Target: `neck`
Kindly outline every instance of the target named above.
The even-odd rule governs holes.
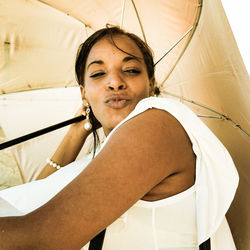
[[[106,137],[107,137],[112,130],[114,128],[103,128],[104,134]]]

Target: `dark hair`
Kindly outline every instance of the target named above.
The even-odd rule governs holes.
[[[135,34],[127,32],[119,27],[107,25],[106,28],[101,29],[92,34],[89,38],[85,40],[85,42],[80,45],[77,54],[75,66],[76,77],[78,84],[84,86],[84,79],[86,62],[91,49],[97,42],[103,38],[110,38],[110,39],[116,48],[131,56],[136,57],[135,55],[132,55],[118,47],[114,42],[113,37],[117,35],[121,35],[126,36],[136,43],[142,54],[146,66],[147,72],[149,79],[154,81],[154,74],[155,72],[153,58],[153,54],[149,46]],[[91,122],[93,126],[94,144],[94,153],[95,155],[96,148],[99,143],[99,138],[96,129],[101,126],[99,122],[95,117],[91,109],[90,118]]]
[[[88,38],[85,42],[80,45],[78,50],[77,55],[75,66],[76,78],[78,82],[78,84],[84,86],[84,77],[85,69],[87,58],[91,49],[94,45],[97,42],[103,38],[106,37],[110,38],[114,45],[116,47],[120,50],[130,55],[130,54],[125,51],[124,51],[117,46],[112,38],[116,35],[122,35],[126,36],[135,42],[138,47],[142,53],[144,61],[146,65],[148,75],[149,79],[153,79],[155,70],[154,69],[153,55],[151,50],[149,46],[136,35],[132,33],[127,32],[120,28],[116,26],[112,27],[107,26],[106,28],[101,29],[97,31]]]

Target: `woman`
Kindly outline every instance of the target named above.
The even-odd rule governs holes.
[[[40,175],[40,181],[8,189],[0,193],[2,208],[7,207],[13,209],[4,216],[24,214],[24,216],[0,218],[0,249],[79,249],[100,232],[107,227],[103,249],[135,250],[168,249],[191,250],[198,249],[199,244],[212,236],[212,249],[235,249],[224,216],[233,198],[238,182],[238,176],[231,159],[226,150],[202,122],[188,109],[180,103],[162,98],[152,97],[155,83],[152,55],[147,45],[137,37],[118,28],[114,27],[100,30],[95,33],[80,47],[76,63],[76,73],[80,86],[86,120],[71,126],[60,146]],[[74,161],[89,134],[101,126],[107,138],[94,158],[73,163],[67,166],[70,162]],[[219,238],[222,233],[225,240],[226,248],[221,248]],[[55,173],[49,175],[61,166],[65,166]],[[28,199],[26,204],[22,199]]]

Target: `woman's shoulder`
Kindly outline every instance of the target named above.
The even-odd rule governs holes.
[[[116,130],[124,124],[131,120],[133,118],[137,118],[132,120],[145,120],[145,122],[150,120],[150,118],[155,120],[156,118],[158,122],[164,122],[164,120],[175,120],[176,123],[179,123],[179,120],[184,120],[179,116],[187,115],[187,113],[189,113],[194,116],[196,115],[184,105],[181,103],[177,101],[171,99],[159,97],[149,97],[141,100],[136,106],[134,110],[113,129],[106,139],[106,142],[116,131]],[[161,112],[162,110],[168,112]],[[154,130],[153,126],[151,130]]]
[[[164,97],[158,97],[152,96],[143,99],[139,102],[135,108],[135,110],[146,108],[155,108],[164,109],[168,109],[170,110],[179,108],[184,109],[188,111],[192,112],[188,107],[179,101],[177,101],[177,100]]]
[[[166,111],[179,121],[182,125],[186,123],[187,119],[188,121],[192,120],[193,122],[202,123],[200,119],[197,116],[191,109],[182,103],[176,100],[168,98],[160,97],[149,97],[143,99],[137,104],[135,108],[121,123],[125,122],[133,117],[138,115],[150,109],[157,109]]]
[[[108,136],[105,141],[107,141],[116,131],[120,127],[125,123],[129,122],[132,118],[136,118],[140,117],[141,118],[136,120],[144,120],[142,119],[148,120],[151,116],[151,119],[157,119],[157,122],[163,123],[165,119],[166,120],[173,120],[177,123],[182,125],[185,130],[189,130],[187,121],[194,120],[198,120],[198,124],[200,122],[199,118],[195,114],[194,112],[190,110],[187,106],[175,100],[166,98],[158,97],[149,97],[143,99],[138,103],[133,111],[114,128]],[[155,130],[153,126],[151,130]],[[161,111],[167,111],[165,112],[159,112]]]

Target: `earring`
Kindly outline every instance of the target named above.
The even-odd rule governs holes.
[[[92,129],[92,125],[89,118],[90,110],[89,104],[87,102],[86,105],[86,111],[85,109],[86,115],[86,122],[84,124],[84,128],[86,131],[90,131]]]

